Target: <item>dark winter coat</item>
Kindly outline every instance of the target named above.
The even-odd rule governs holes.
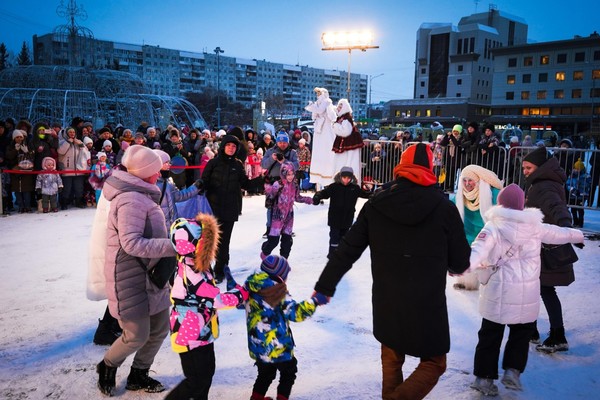
[[[315,287],[316,291],[332,297],[339,281],[369,245],[371,256],[371,270],[373,278],[373,334],[379,342],[401,353],[417,357],[439,356],[447,353],[450,348],[449,326],[445,292],[447,271],[460,274],[469,267],[470,248],[465,236],[463,224],[457,209],[436,186],[420,186],[402,178],[397,180],[388,188],[377,193],[362,208],[355,223],[342,239],[337,251],[330,258]]]
[[[237,221],[242,208],[242,189],[248,189],[250,182],[245,172],[245,168],[242,162],[235,156],[227,156],[224,151],[226,144],[233,141],[239,146],[239,141],[234,137],[230,135],[226,135],[222,141],[217,156],[209,161],[204,170],[202,177],[206,196],[215,216],[220,221]]]
[[[22,146],[18,151],[16,148],[14,139],[7,148],[5,157],[6,159],[6,163],[10,169],[19,170],[18,163],[23,158],[33,161],[34,157],[34,152],[31,145],[24,141],[26,152]],[[36,175],[28,174],[11,174],[11,191],[22,193],[31,192],[35,190]]]
[[[358,198],[369,198],[371,193],[363,190],[357,185],[357,181],[354,177],[347,186],[343,185],[341,181],[340,172],[334,176],[334,182],[315,194],[313,197],[313,203],[317,205],[321,199],[331,199],[328,212],[328,226],[335,228],[342,229],[350,228],[354,220],[355,208]]]
[[[572,217],[566,205],[565,184],[567,177],[565,172],[560,166],[557,158],[552,157],[536,169],[526,180],[530,186],[527,191],[526,196],[526,207],[533,207],[541,209],[544,215],[544,223],[556,225],[563,227],[572,227]],[[542,286],[567,286],[575,280],[573,268],[572,264],[551,270],[545,265],[542,256],[541,281]]]

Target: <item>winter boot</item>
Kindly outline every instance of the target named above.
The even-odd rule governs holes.
[[[557,351],[567,351],[569,348],[568,343],[565,336],[564,327],[558,328],[551,328],[550,331],[549,336],[543,343],[536,346],[536,350],[548,353],[553,353]]]
[[[520,371],[512,368],[505,369],[504,375],[501,381],[504,386],[508,389],[522,391],[522,385],[520,381]]]
[[[139,369],[132,367],[129,375],[127,379],[126,389],[134,391],[143,389],[146,393],[156,393],[164,391],[165,387],[158,381],[148,376],[149,369]]]
[[[97,372],[99,375],[98,383],[98,387],[102,393],[108,396],[113,396],[116,384],[116,374],[117,368],[107,366],[103,359],[97,366]]]
[[[283,396],[285,395],[279,394],[278,394],[276,398],[276,400],[288,400],[288,397]]]
[[[267,397],[263,395],[256,392],[253,392],[251,396],[250,400],[274,400],[270,397]]]
[[[470,385],[470,387],[480,392],[486,396],[498,396],[498,387],[493,383],[494,381],[493,379],[477,377],[475,381]]]

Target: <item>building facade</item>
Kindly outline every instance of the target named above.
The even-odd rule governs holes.
[[[331,99],[347,98],[347,72],[315,68],[307,66],[282,64],[256,59],[251,60],[225,56],[218,53],[200,53],[161,48],[160,46],[140,45],[112,42],[91,38],[77,37],[75,58],[72,50],[75,44],[67,38],[52,33],[33,37],[34,65],[73,65],[98,69],[109,69],[127,72],[137,75],[143,80],[152,95],[183,96],[188,92],[202,92],[210,87],[225,94],[231,101],[240,103],[249,108],[256,107],[258,103],[272,96],[283,96],[286,114],[295,115],[301,114],[309,100],[314,100],[314,87],[324,87],[329,90]],[[351,100],[355,113],[366,112],[368,75],[351,73]]]
[[[532,130],[554,130],[561,136],[570,136],[583,132],[589,132],[593,135],[600,135],[600,34],[594,33],[588,37],[579,37],[567,40],[528,44],[496,49],[492,52],[495,57],[492,114],[488,120],[499,125],[518,123]]]

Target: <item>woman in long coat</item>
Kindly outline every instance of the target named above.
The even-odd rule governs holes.
[[[323,88],[315,88],[314,90],[317,95],[317,101],[309,103],[304,109],[312,113],[312,117],[314,121],[314,128],[310,174],[310,182],[324,186],[326,186],[333,182],[333,178],[336,172],[334,166],[334,154],[332,149],[335,138],[333,131],[332,124],[337,118],[335,109],[329,96],[329,92]]]

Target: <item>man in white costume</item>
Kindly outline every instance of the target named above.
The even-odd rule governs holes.
[[[332,124],[337,118],[336,112],[328,93],[327,89],[317,87],[314,90],[317,95],[317,100],[313,104],[312,100],[304,109],[311,112],[314,123],[314,128],[312,154],[310,169],[310,182],[323,186],[326,186],[333,182],[333,177],[336,171],[334,167],[334,153],[332,149],[335,138],[332,128]]]

